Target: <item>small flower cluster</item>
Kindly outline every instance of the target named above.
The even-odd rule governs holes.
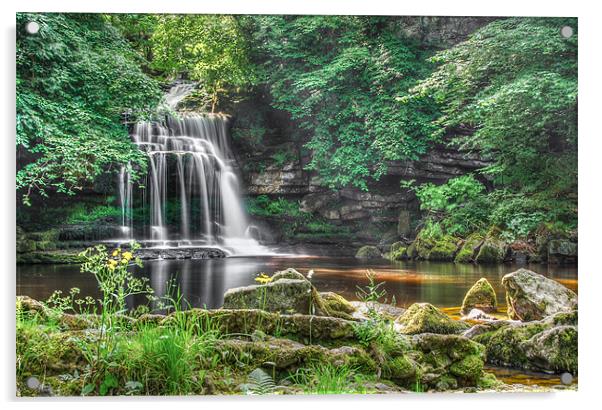
[[[114,271],[118,264],[127,265],[133,258],[133,254],[128,251],[122,252],[120,248],[116,248],[112,253],[112,258],[108,259],[107,263],[109,270]]]
[[[261,284],[266,284],[271,282],[273,278],[264,273],[260,273],[255,279],[255,281]]]

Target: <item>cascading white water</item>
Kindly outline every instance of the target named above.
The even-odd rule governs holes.
[[[149,163],[142,203],[147,204],[149,227],[143,239],[156,246],[220,246],[238,254],[264,254],[268,251],[249,235],[248,224],[241,200],[239,179],[232,166],[234,160],[228,141],[227,125],[228,117],[221,114],[185,114],[177,115],[167,114],[164,123],[146,121],[137,123],[134,127],[132,138],[135,144],[148,155]],[[132,184],[129,172],[123,167],[119,179],[123,231],[128,239],[134,239],[134,228],[132,224]],[[164,101],[172,111],[177,104],[193,88],[188,84],[179,84],[171,89]],[[174,226],[173,214],[177,214],[177,226]],[[176,213],[172,205],[177,202],[179,207]],[[173,220],[168,224],[169,214]]]

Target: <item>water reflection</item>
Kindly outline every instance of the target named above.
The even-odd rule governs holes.
[[[406,306],[415,302],[429,302],[441,307],[452,307],[461,304],[463,296],[473,283],[481,277],[486,277],[497,291],[499,303],[504,304],[504,294],[501,279],[504,275],[517,269],[517,265],[481,265],[417,262],[360,261],[350,258],[305,257],[301,258],[265,257],[233,257],[224,259],[200,260],[178,260],[146,261],[144,268],[136,268],[136,275],[147,277],[157,296],[168,295],[170,283],[178,285],[183,296],[192,306],[214,308],[222,305],[224,292],[231,288],[253,284],[257,274],[261,272],[270,273],[293,266],[304,274],[310,269],[315,270],[312,281],[319,291],[334,291],[351,300],[357,299],[355,295],[358,286],[365,286],[367,282],[365,275],[366,269],[373,269],[378,281],[386,282],[385,287],[390,297],[395,296],[399,306]],[[66,292],[72,287],[80,287],[82,295],[98,296],[96,285],[91,275],[80,273],[78,266],[66,265],[19,265],[17,272],[17,294],[27,295],[37,299],[45,299],[56,289]],[[577,268],[570,266],[532,265],[527,268],[552,278],[577,291]],[[146,297],[140,295],[128,302],[131,307],[147,303]]]

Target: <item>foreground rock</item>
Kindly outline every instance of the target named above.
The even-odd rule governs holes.
[[[211,324],[211,330],[220,335],[211,345],[208,356],[220,366],[214,375],[211,367],[205,368],[206,378],[199,390],[189,392],[199,394],[234,393],[229,386],[224,386],[222,368],[228,368],[235,385],[241,384],[254,369],[263,368],[274,372],[277,383],[300,369],[310,369],[315,365],[348,366],[365,375],[379,375],[377,381],[387,391],[399,391],[404,389],[445,390],[488,385],[493,381],[483,371],[485,356],[483,346],[463,336],[427,333],[411,336],[395,334],[384,355],[381,345],[363,346],[356,333],[358,322],[337,318],[295,314],[290,315],[260,310],[193,309],[166,315],[148,314],[124,323],[114,337],[125,342],[123,348],[139,342],[136,335],[139,330],[157,329],[167,335],[172,328],[190,328],[198,330],[191,337],[204,338],[202,324]],[[17,357],[28,354],[29,366],[18,374],[17,382],[21,393],[27,395],[39,395],[43,393],[27,388],[27,377],[44,375],[45,394],[58,395],[80,395],[84,385],[81,378],[65,378],[65,374],[82,373],[89,364],[83,351],[97,342],[99,323],[85,320],[79,323],[89,323],[90,328],[79,330],[62,329],[36,322],[38,326],[17,327]],[[19,298],[19,311],[37,315],[45,310],[40,303],[28,298]],[[208,358],[199,353],[198,361],[190,363],[194,371],[202,369]],[[110,394],[125,394],[120,383]],[[299,392],[298,387],[292,386],[288,393]],[[144,388],[158,381],[149,379]]]
[[[290,313],[299,313],[310,314],[312,305],[312,291],[311,285],[307,280],[283,279],[262,285],[254,285],[230,289],[224,294],[224,309],[260,309],[271,312]]]
[[[572,291],[559,283],[544,276],[526,269],[519,269],[519,270],[506,275],[502,279],[502,284],[506,290],[506,301],[508,308],[508,316],[512,319],[527,321],[539,320],[559,312],[570,312],[577,309],[577,295]]]
[[[353,306],[341,296],[331,292],[320,294],[306,277],[294,269],[290,268],[283,271],[276,272],[272,277],[265,276],[264,279],[267,283],[230,289],[224,294],[223,309],[259,309],[264,311],[291,314],[296,313],[323,316],[329,316],[352,320],[351,314],[356,310]]]
[[[494,290],[492,286],[487,280],[486,278],[481,278],[474,284],[466,294],[461,307],[461,313],[464,315],[468,314],[471,310],[475,308],[487,313],[493,312],[497,312],[497,298]]]
[[[567,313],[558,313],[543,320],[525,323],[506,321],[497,321],[486,324],[477,325],[464,333],[465,336],[484,345],[487,353],[487,362],[496,365],[507,366],[529,370],[558,373],[567,372],[578,374],[578,348],[577,311]]]
[[[373,312],[388,320],[394,321],[406,311],[406,309],[388,304],[376,302],[368,302],[354,301],[349,303],[356,309],[352,315],[356,319],[366,320],[370,319],[370,314]]]
[[[408,308],[406,312],[399,316],[395,322],[397,329],[403,334],[418,334],[425,333],[448,334],[456,334],[466,330],[469,326],[462,322],[455,321],[429,303],[415,303]]]

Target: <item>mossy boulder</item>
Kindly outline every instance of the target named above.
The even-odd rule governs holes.
[[[457,263],[469,263],[475,260],[478,253],[483,242],[483,236],[479,234],[473,234],[468,237],[463,243],[455,257],[454,261]]]
[[[418,363],[411,359],[410,355],[403,355],[403,354],[384,361],[382,368],[382,376],[388,379],[414,381],[421,370]]]
[[[440,334],[456,334],[466,330],[469,326],[465,323],[453,320],[444,313],[429,303],[415,303],[408,308],[403,314],[396,319],[395,324],[399,331],[403,334],[435,333]]]
[[[551,370],[555,372],[569,372],[574,374],[578,373],[578,331],[576,326],[557,326],[537,334],[524,343],[523,349],[528,360],[536,366],[545,370]]]
[[[404,260],[408,259],[407,248],[402,242],[396,242],[391,245],[389,253],[389,259],[395,261]]]
[[[483,346],[462,336],[454,335],[445,335],[428,333],[412,336],[412,348],[422,353],[419,361],[422,382],[443,389],[455,386],[475,386],[480,379],[484,376],[483,369],[485,361],[485,350]]]
[[[437,237],[432,237],[425,234],[424,231],[421,231],[411,245],[407,248],[406,253],[410,259],[418,259],[436,261],[453,261],[457,250],[457,239],[448,235],[444,235]]]
[[[490,237],[485,239],[481,245],[477,254],[475,258],[475,262],[480,263],[486,264],[493,263],[500,263],[504,261],[507,251],[507,246],[504,242],[500,240],[495,238]]]
[[[475,308],[488,313],[497,311],[497,297],[494,289],[486,278],[481,278],[469,289],[464,298],[461,309],[461,313],[464,315],[468,314],[473,308]]]
[[[338,317],[345,315],[351,317],[350,315],[354,313],[356,309],[352,304],[343,297],[333,292],[320,292],[319,294],[326,309],[330,315],[334,315]]]
[[[559,312],[570,312],[577,309],[578,302],[576,293],[559,283],[535,272],[525,269],[520,269],[506,275],[502,279],[502,284],[505,288],[506,292],[506,303],[508,307],[508,316],[512,319],[526,321],[539,320]]]
[[[474,326],[480,328],[478,332],[470,330],[464,333],[471,339],[482,344],[486,347],[488,363],[495,365],[505,366],[529,370],[557,373],[566,372],[577,373],[578,369],[577,311],[570,313],[559,313],[543,320],[524,323],[515,323],[504,321]]]
[[[313,342],[328,342],[355,339],[354,327],[358,322],[334,317],[299,314],[283,314],[255,309],[221,309],[217,310],[191,309],[186,311],[174,313],[167,316],[159,323],[164,326],[178,325],[183,322],[200,323],[212,322],[221,332],[228,334],[238,333],[253,334],[257,329],[268,335],[276,335],[289,336],[298,340]]]
[[[302,274],[296,270],[292,268],[288,268],[288,269],[282,271],[278,271],[273,274],[271,278],[272,282],[275,282],[282,279],[305,280],[307,281],[307,278]]]
[[[217,341],[215,347],[221,352],[224,357],[230,357],[232,361],[231,365],[237,365],[240,357],[244,355],[247,359],[247,365],[251,367],[261,367],[270,362],[276,369],[292,371],[309,365],[313,363],[326,363],[336,366],[348,365],[366,372],[374,372],[376,367],[374,361],[366,351],[358,347],[344,346],[330,349],[319,345],[306,345],[289,339],[268,337],[264,340],[258,341],[250,341],[234,339],[226,339]]]
[[[457,244],[455,239],[451,237],[447,236],[440,240],[436,241],[434,246],[433,246],[428,254],[427,259],[430,261],[453,261],[457,250]]]
[[[362,259],[375,259],[382,258],[382,255],[380,251],[376,246],[367,245],[360,248],[359,248],[355,256],[355,258]]]

